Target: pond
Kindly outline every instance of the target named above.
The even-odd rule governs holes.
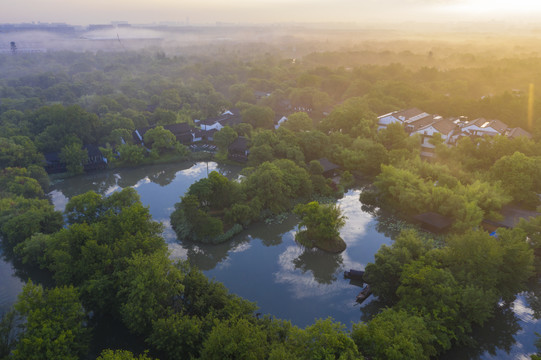
[[[219,165],[213,162],[158,165],[94,173],[68,179],[53,184],[50,195],[55,207],[62,211],[70,197],[91,190],[107,195],[128,186],[134,187],[138,192],[144,205],[148,206],[154,219],[165,224],[164,237],[174,258],[188,259],[208,276],[222,282],[231,292],[257,303],[262,314],[270,314],[279,318],[291,320],[293,324],[303,327],[313,323],[315,319],[331,317],[349,326],[360,319],[367,320],[378,308],[377,298],[371,297],[360,307],[355,304],[355,297],[361,289],[343,278],[343,270],[363,269],[368,262],[372,262],[375,254],[382,244],[391,245],[393,230],[389,228],[390,219],[379,219],[361,209],[359,198],[360,189],[349,191],[338,203],[347,217],[346,224],[340,234],[347,244],[347,250],[339,254],[331,254],[318,250],[310,250],[298,245],[294,239],[298,221],[296,217],[290,216],[280,223],[267,224],[263,222],[254,224],[230,241],[219,245],[204,245],[178,241],[169,223],[169,216],[175,204],[192,183],[206,176],[211,171],[215,170],[231,178],[236,178],[241,168]],[[518,298],[512,307],[502,306],[497,310],[495,319],[475,332],[476,345],[454,349],[443,357],[447,359],[523,359],[525,355],[535,352],[535,331],[541,332],[541,324],[535,319],[533,311],[526,300],[526,295]],[[21,281],[14,275],[10,263],[0,262],[0,311],[13,303],[22,286]]]

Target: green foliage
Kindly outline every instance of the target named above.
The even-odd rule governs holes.
[[[13,310],[0,314],[0,359],[6,359],[16,345],[15,324],[15,318],[16,314]]]
[[[78,291],[72,287],[54,288],[46,291],[40,286],[29,282],[23,289],[14,307],[18,315],[25,319],[20,325],[21,329],[16,346],[12,353],[11,358],[16,359],[50,359],[54,358],[69,359],[78,359],[86,353],[88,339],[88,330],[84,327],[85,315],[82,305],[79,301]]]
[[[236,140],[238,136],[234,129],[228,126],[225,126],[220,130],[213,135],[214,142],[215,142],[221,152],[226,153],[228,152],[228,147]]]
[[[21,196],[25,198],[44,198],[44,192],[39,182],[32,177],[30,172],[25,168],[6,168],[0,171],[0,187],[4,193],[4,196],[14,195],[15,196]]]
[[[364,99],[355,97],[346,100],[341,104],[335,107],[326,119],[320,123],[320,127],[325,131],[342,132],[350,135],[354,138],[360,137],[365,138],[371,138],[376,134],[377,122],[376,115],[372,112]]]
[[[74,175],[80,174],[84,172],[84,164],[88,158],[88,154],[87,150],[83,149],[81,145],[77,143],[73,143],[63,147],[60,153],[60,158],[66,165],[67,170],[69,174]]]
[[[429,331],[437,337],[435,343],[439,349],[447,350],[451,347],[452,341],[463,335],[464,328],[456,325],[460,324],[461,320],[459,316],[459,302],[457,289],[458,284],[449,270],[437,268],[433,266],[424,264],[423,261],[418,260],[404,266],[399,285],[396,293],[399,298],[398,306],[426,319]]]
[[[50,240],[50,235],[36,233],[29,238],[15,246],[13,250],[15,255],[21,260],[23,264],[33,265],[34,264],[42,264],[45,262],[44,255]]]
[[[96,360],[153,360],[153,358],[149,357],[146,353],[136,356],[129,351],[125,350],[115,350],[107,349],[102,351],[100,355]]]
[[[447,174],[448,170],[436,166],[433,170],[440,170],[440,175],[435,171],[426,171],[431,165],[424,165],[418,168],[411,167],[405,168],[383,165],[381,174],[376,177],[374,184],[378,189],[378,194],[383,203],[398,210],[404,214],[417,214],[432,211],[454,219],[453,229],[457,232],[464,232],[479,226],[483,218],[497,218],[502,207],[509,202],[510,198],[498,184],[491,184],[477,180],[470,184],[464,185],[459,181]]]
[[[47,200],[29,199],[25,199],[21,197],[14,197],[0,199],[0,233],[3,238],[4,244],[11,248],[29,238],[34,234],[39,233],[50,234],[59,230],[63,226],[63,221],[61,213],[54,210],[54,208]]]
[[[143,207],[135,190],[127,188],[102,200],[102,204],[94,209],[97,199],[89,193],[74,200],[76,205],[68,203],[69,218],[78,221],[53,235],[45,252],[45,263],[41,264],[53,272],[55,280],[60,284],[72,284],[80,287],[85,305],[96,310],[106,310],[117,305],[116,298],[118,277],[126,269],[134,254],[139,253],[148,255],[164,250],[166,246],[161,237],[162,227],[160,223],[152,221],[147,207]],[[88,200],[92,206],[87,209],[83,200]]]
[[[28,137],[22,136],[14,136],[10,138],[0,137],[0,169],[7,167],[25,167],[34,164],[41,164],[44,160],[43,154],[39,153],[35,145]]]
[[[400,285],[400,281],[404,267],[409,264],[424,257],[433,246],[433,244],[424,240],[413,230],[408,230],[402,232],[390,247],[383,244],[376,254],[374,263],[368,263],[365,270],[364,279],[371,285],[372,293],[388,304],[394,304],[399,300],[396,291]]]
[[[286,341],[285,346],[289,354],[295,355],[294,359],[315,359],[324,360],[339,359],[344,360],[363,359],[362,355],[360,354],[354,341],[349,337],[343,324],[334,322],[329,318],[324,320],[319,319],[312,325],[303,330],[297,328],[293,328]],[[276,349],[273,354],[269,358],[277,358]]]
[[[178,313],[168,317],[159,319],[153,322],[152,332],[146,341],[162,353],[168,358],[194,359],[199,357],[203,342],[211,328],[211,324],[206,324],[204,320],[194,316],[186,316]]]
[[[118,296],[122,304],[120,310],[124,324],[134,333],[146,333],[150,328],[152,322],[167,316],[174,308],[178,308],[184,287],[182,281],[184,276],[180,270],[173,265],[172,261],[168,259],[168,254],[163,250],[149,254],[135,253],[132,258],[127,260],[127,266],[118,276],[119,285]]]
[[[354,324],[351,336],[360,350],[362,350],[364,354],[376,360],[425,359],[429,359],[437,354],[437,352],[433,344],[435,337],[427,327],[423,318],[415,315],[410,315],[406,311],[387,308],[377,315],[368,323]]]
[[[254,129],[261,128],[272,129],[274,125],[274,119],[275,115],[273,110],[271,108],[254,105],[249,107],[241,112],[243,121],[252,125]]]
[[[313,122],[306,112],[297,112],[288,116],[286,122],[281,126],[287,129],[296,132],[301,131],[311,130],[313,126]]]
[[[212,359],[221,360],[225,358],[234,359],[256,360],[265,358],[268,351],[268,344],[266,340],[266,335],[261,328],[245,319],[232,319],[232,320],[221,322],[215,325],[203,345],[201,357],[205,359]]]
[[[117,147],[117,149],[119,156],[119,161],[124,164],[133,166],[138,165],[143,161],[145,156],[145,152],[144,148],[136,145],[124,144]]]
[[[340,248],[346,247],[338,241],[340,228],[344,226],[346,217],[341,212],[340,208],[336,204],[321,205],[316,201],[305,204],[300,204],[295,207],[294,213],[301,217],[299,228],[306,227],[306,229],[296,234],[296,238],[300,234],[313,245],[327,250],[335,248],[330,244],[340,243]]]
[[[175,149],[176,138],[172,132],[163,128],[163,126],[158,126],[154,128],[147,131],[144,135],[144,141],[146,146],[149,147],[158,152],[158,154],[162,154],[166,151]]]
[[[504,156],[495,162],[490,171],[490,175],[492,179],[501,181],[503,187],[507,193],[511,195],[514,201],[523,203],[531,207],[537,206],[538,202],[537,193],[541,192],[541,159],[529,157],[519,152],[516,152],[512,155]]]

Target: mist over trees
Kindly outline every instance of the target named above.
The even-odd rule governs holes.
[[[407,44],[388,42],[364,43],[343,47],[347,39],[333,45],[317,39],[320,31],[305,31],[309,37],[257,44],[208,42],[161,49],[110,51],[54,51],[32,54],[0,54],[0,232],[5,253],[20,262],[50,272],[53,283],[50,288],[28,282],[13,310],[0,320],[0,358],[77,358],[86,355],[91,316],[113,317],[152,352],[136,355],[124,350],[103,350],[100,359],[198,358],[311,359],[393,359],[430,358],[469,341],[473,327],[486,325],[498,310],[499,301],[509,304],[540,273],[539,217],[491,236],[479,228],[484,219],[499,220],[501,208],[509,204],[534,209],[539,205],[541,158],[540,94],[535,94],[534,124],[527,123],[527,84],[538,81],[540,57],[525,50],[513,51],[507,45],[497,52],[497,40],[477,50],[448,45],[448,38],[428,44],[420,38]],[[350,329],[327,318],[300,330],[288,321],[254,315],[256,305],[229,293],[223,285],[208,279],[189,263],[171,261],[162,235],[162,225],[153,220],[133,188],[105,196],[90,192],[71,197],[63,214],[55,210],[46,196],[49,179],[43,168],[46,153],[58,152],[71,175],[81,173],[87,145],[101,146],[112,166],[135,166],[149,159],[185,158],[188,151],[165,126],[183,123],[193,127],[236,107],[243,122],[217,131],[213,140],[219,149],[217,157],[225,162],[233,141],[244,137],[249,151],[242,181],[230,180],[216,172],[193,184],[176,205],[170,220],[179,238],[208,243],[223,242],[253,222],[296,208],[309,234],[334,239],[344,221],[336,207],[310,202],[314,196],[334,198],[362,177],[373,185],[361,193],[362,206],[376,213],[383,208],[405,218],[424,212],[436,212],[455,220],[448,236],[438,242],[429,234],[413,231],[402,231],[391,246],[383,246],[367,266],[365,278],[386,308]],[[450,148],[435,140],[435,161],[420,160],[420,139],[394,124],[378,132],[377,115],[412,107],[441,115],[494,118],[530,130],[534,139],[498,137],[465,138]],[[324,176],[324,157],[344,170],[338,183]],[[132,131],[152,126],[143,137],[146,148],[133,143]],[[22,326],[14,332],[14,317]],[[522,39],[516,46],[525,46],[530,40]],[[287,119],[278,127],[277,120],[285,115]]]

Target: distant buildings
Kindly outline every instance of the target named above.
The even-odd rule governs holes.
[[[417,134],[421,135],[421,156],[426,157],[433,157],[435,147],[430,140],[437,134],[439,134],[445,145],[454,145],[461,137],[471,137],[494,136],[499,135],[514,138],[521,136],[532,138],[531,134],[525,130],[519,127],[511,128],[506,124],[499,120],[494,119],[490,120],[479,118],[472,121],[469,121],[464,118],[444,118],[438,115],[429,114],[417,108],[410,108],[412,109],[401,110],[382,115],[378,117],[378,130],[385,129],[390,123],[398,123],[404,126],[404,128],[410,135]]]

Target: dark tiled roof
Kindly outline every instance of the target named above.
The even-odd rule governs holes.
[[[326,172],[334,170],[339,169],[339,166],[333,163],[326,158],[320,158],[318,160],[323,168],[323,172]]]
[[[244,137],[240,136],[241,137],[237,137],[233,143],[228,147],[229,151],[238,152],[242,152],[248,149],[248,139]]]
[[[522,136],[532,139],[532,135],[527,131],[519,127],[515,127],[517,128],[513,128],[508,131],[507,136],[510,138],[516,138]]]
[[[428,115],[426,116],[421,118],[417,120],[411,122],[406,125],[406,127],[407,131],[412,132],[416,131],[420,129],[429,125],[433,124],[436,120],[433,115]]]
[[[176,135],[185,133],[189,133],[191,129],[190,125],[187,123],[177,123],[175,124],[171,124],[163,126],[164,128],[165,129],[170,131],[174,134]]]
[[[448,119],[442,119],[431,125],[441,134],[447,135],[453,130],[456,128],[456,125],[452,120]]]

